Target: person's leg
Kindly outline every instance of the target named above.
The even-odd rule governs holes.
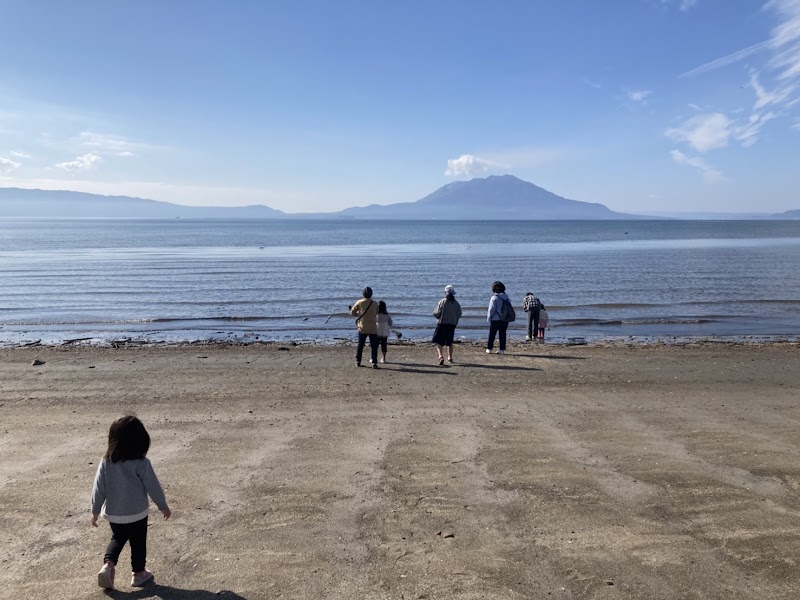
[[[139,521],[129,524],[132,573],[138,573],[144,571],[146,564],[147,542],[147,536],[148,518],[146,517]]]
[[[438,360],[442,360],[444,356],[443,353],[443,346],[437,342],[435,345],[437,350]]]
[[[536,336],[536,330],[534,324],[534,311],[530,309],[527,314],[528,318],[527,323],[527,339],[529,340]]]
[[[494,321],[490,321],[490,326],[489,335],[487,343],[487,350],[491,351],[494,345],[494,341],[498,331],[498,325],[499,321]]]
[[[538,336],[539,320],[539,312],[538,310],[534,310],[532,311],[533,315],[533,335],[534,337]]]
[[[358,341],[356,355],[356,361],[357,365],[361,365],[363,351],[367,336],[359,331],[358,336]]]
[[[508,325],[508,322],[502,321],[498,321],[499,327],[498,331],[499,335],[499,350],[504,353],[506,349],[506,333]]]
[[[378,357],[378,339],[376,334],[369,334],[369,338],[371,354],[371,360],[373,367],[377,367],[378,360],[377,355]]]
[[[388,337],[379,337],[379,343],[382,354],[382,361],[380,362],[386,363],[386,358],[388,347]]]
[[[110,562],[114,565],[118,564],[119,556],[124,546],[128,542],[130,535],[129,528],[129,524],[110,523],[112,533],[112,537],[107,547],[104,557],[104,562]]]
[[[453,363],[453,346],[455,329],[456,325],[448,325],[446,333],[446,340],[447,354],[448,362]]]

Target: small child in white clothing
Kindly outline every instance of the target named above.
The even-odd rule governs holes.
[[[378,306],[378,313],[376,317],[378,345],[382,353],[381,363],[385,364],[388,346],[388,338],[391,333],[391,328],[394,322],[388,313],[386,303],[383,301],[379,301]]]
[[[549,317],[547,311],[543,304],[539,312],[538,333],[538,338],[543,341],[545,337],[545,331],[549,326]]]

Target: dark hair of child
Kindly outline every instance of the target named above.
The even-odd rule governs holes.
[[[388,314],[387,309],[386,303],[383,301],[379,301],[378,306],[378,313],[381,314]]]
[[[505,287],[503,283],[499,281],[495,281],[492,287],[493,294],[494,293],[500,293],[505,292]]]
[[[142,422],[136,416],[128,415],[114,421],[109,429],[108,442],[108,447],[103,459],[109,460],[113,463],[144,458],[149,450],[150,437]]]

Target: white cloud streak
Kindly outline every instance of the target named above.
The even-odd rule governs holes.
[[[666,7],[677,5],[678,10],[682,12],[686,12],[692,9],[698,4],[698,0],[661,0],[661,4]]]
[[[449,177],[473,177],[485,174],[496,170],[503,169],[503,165],[500,165],[490,160],[484,159],[469,154],[465,154],[455,159],[448,159],[445,175]]]
[[[698,152],[703,153],[728,146],[730,141],[738,142],[742,147],[751,147],[756,143],[764,125],[778,116],[775,111],[767,112],[754,112],[745,120],[733,120],[721,113],[701,114],[686,120],[678,127],[666,130],[665,135],[675,142],[685,143]]]
[[[93,153],[89,153],[78,157],[75,160],[56,164],[55,167],[67,171],[77,171],[90,170],[98,163],[102,161],[102,157]]]
[[[778,24],[771,30],[769,39],[700,66],[684,73],[680,77],[696,76],[726,66],[763,51],[772,54],[760,70],[749,68],[749,86],[756,97],[748,117],[737,116],[737,111],[729,111],[730,117],[721,113],[702,114],[685,121],[678,127],[669,129],[664,133],[673,141],[686,143],[695,150],[702,153],[726,146],[732,139],[745,148],[753,146],[758,140],[765,125],[780,116],[785,116],[792,107],[800,101],[797,93],[800,88],[800,0],[769,0],[762,8],[777,17]]]
[[[710,72],[717,69],[733,64],[757,53],[765,50],[770,47],[770,41],[766,40],[706,63],[683,73],[679,77],[683,78],[692,77]]]
[[[13,156],[20,158],[26,159],[30,159],[33,157],[29,154],[24,152],[18,151],[12,151],[9,153]]]
[[[644,103],[647,98],[653,93],[651,90],[627,90],[626,94],[629,100],[638,103]]]
[[[784,81],[800,76],[800,0],[771,0],[765,5],[765,9],[770,10],[778,14],[781,22],[772,30],[769,44],[774,53],[769,66],[779,71],[778,79]]]
[[[704,182],[710,184],[722,182],[727,180],[723,174],[718,170],[706,163],[702,157],[696,157],[688,156],[679,150],[675,149],[669,153],[676,164],[692,167],[700,171]]]
[[[704,153],[714,149],[727,146],[732,133],[732,121],[725,115],[721,113],[700,114],[688,119],[678,127],[666,130],[665,134],[674,141],[686,143],[699,152]]]
[[[134,142],[122,136],[92,132],[93,131],[83,131],[74,139],[81,147],[119,156],[134,156],[136,151],[146,148],[148,145],[137,142]]]
[[[766,123],[778,116],[775,112],[768,112],[766,113],[755,113],[750,116],[746,123],[738,125],[733,128],[733,136],[744,147],[749,147],[755,144],[760,134],[761,130]]]
[[[750,85],[756,95],[756,102],[752,110],[757,111],[771,105],[779,105],[784,103],[795,90],[797,86],[791,85],[784,85],[772,91],[767,91],[764,86],[760,83],[757,73],[751,73]]]
[[[8,158],[0,157],[0,174],[6,174],[20,167],[21,164]]]

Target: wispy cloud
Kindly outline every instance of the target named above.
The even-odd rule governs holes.
[[[769,44],[774,53],[770,61],[770,66],[780,72],[777,79],[784,80],[794,79],[800,75],[800,0],[771,0],[765,5],[765,9],[773,11],[779,16],[780,22],[772,31]]]
[[[628,99],[634,102],[639,103],[644,103],[649,96],[653,93],[651,90],[626,90],[625,92]]]
[[[10,154],[16,157],[26,159],[30,159],[33,157],[29,154],[24,152],[19,151],[15,151],[11,150]]]
[[[720,171],[706,163],[705,159],[701,157],[696,157],[688,156],[679,150],[675,149],[669,152],[674,162],[678,164],[691,167],[700,171],[704,182],[710,184],[726,181],[725,177]]]
[[[455,159],[448,159],[445,175],[451,177],[472,177],[482,175],[490,172],[504,169],[504,166],[487,159],[480,158],[469,154],[465,154]]]
[[[681,77],[697,76],[726,66],[763,52],[771,56],[757,68],[750,65],[748,87],[754,92],[755,100],[748,116],[741,115],[742,109],[728,111],[728,115],[717,113],[695,116],[676,128],[668,129],[665,134],[674,141],[684,142],[699,152],[705,152],[728,145],[729,140],[734,140],[744,147],[751,147],[757,142],[765,125],[776,118],[787,115],[792,107],[800,101],[797,93],[800,88],[800,0],[771,0],[762,7],[777,16],[778,24],[771,30],[769,39],[704,64],[682,74]]]
[[[665,8],[675,7],[682,12],[686,12],[692,9],[698,4],[698,0],[660,0],[660,5]]]
[[[89,153],[78,157],[75,160],[56,164],[55,167],[68,171],[79,171],[92,169],[96,164],[102,161],[102,157],[93,153]]]
[[[770,45],[770,41],[766,40],[711,61],[685,72],[680,75],[681,78],[692,77],[706,73],[733,64],[757,53],[768,49]]]
[[[0,157],[0,174],[6,174],[20,167],[20,163],[4,157]]]
[[[666,130],[665,135],[675,142],[685,143],[698,152],[703,153],[728,146],[729,142],[734,141],[739,143],[743,147],[750,147],[756,143],[764,125],[778,116],[775,111],[753,113],[746,119],[733,119],[721,113],[702,114],[685,120],[680,126]]]
[[[147,145],[139,142],[135,142],[123,136],[87,131],[83,131],[74,139],[80,147],[95,149],[102,152],[119,156],[133,156],[138,151],[147,147]]]
[[[721,113],[700,114],[684,121],[679,127],[666,130],[665,134],[674,141],[686,143],[699,152],[704,153],[714,149],[727,146],[732,133],[732,121],[725,115]]]
[[[599,89],[603,88],[603,84],[601,81],[597,81],[589,79],[584,77],[582,80],[584,84],[594,89]]]
[[[769,112],[765,113],[752,113],[745,123],[737,125],[733,128],[733,135],[736,140],[740,142],[742,146],[749,147],[755,144],[761,132],[761,130],[765,124],[778,116],[775,112]]]
[[[796,90],[796,85],[783,85],[771,91],[769,91],[760,83],[758,73],[751,73],[750,85],[756,95],[756,101],[752,110],[757,111],[768,106],[779,105],[783,104],[792,94]]]

